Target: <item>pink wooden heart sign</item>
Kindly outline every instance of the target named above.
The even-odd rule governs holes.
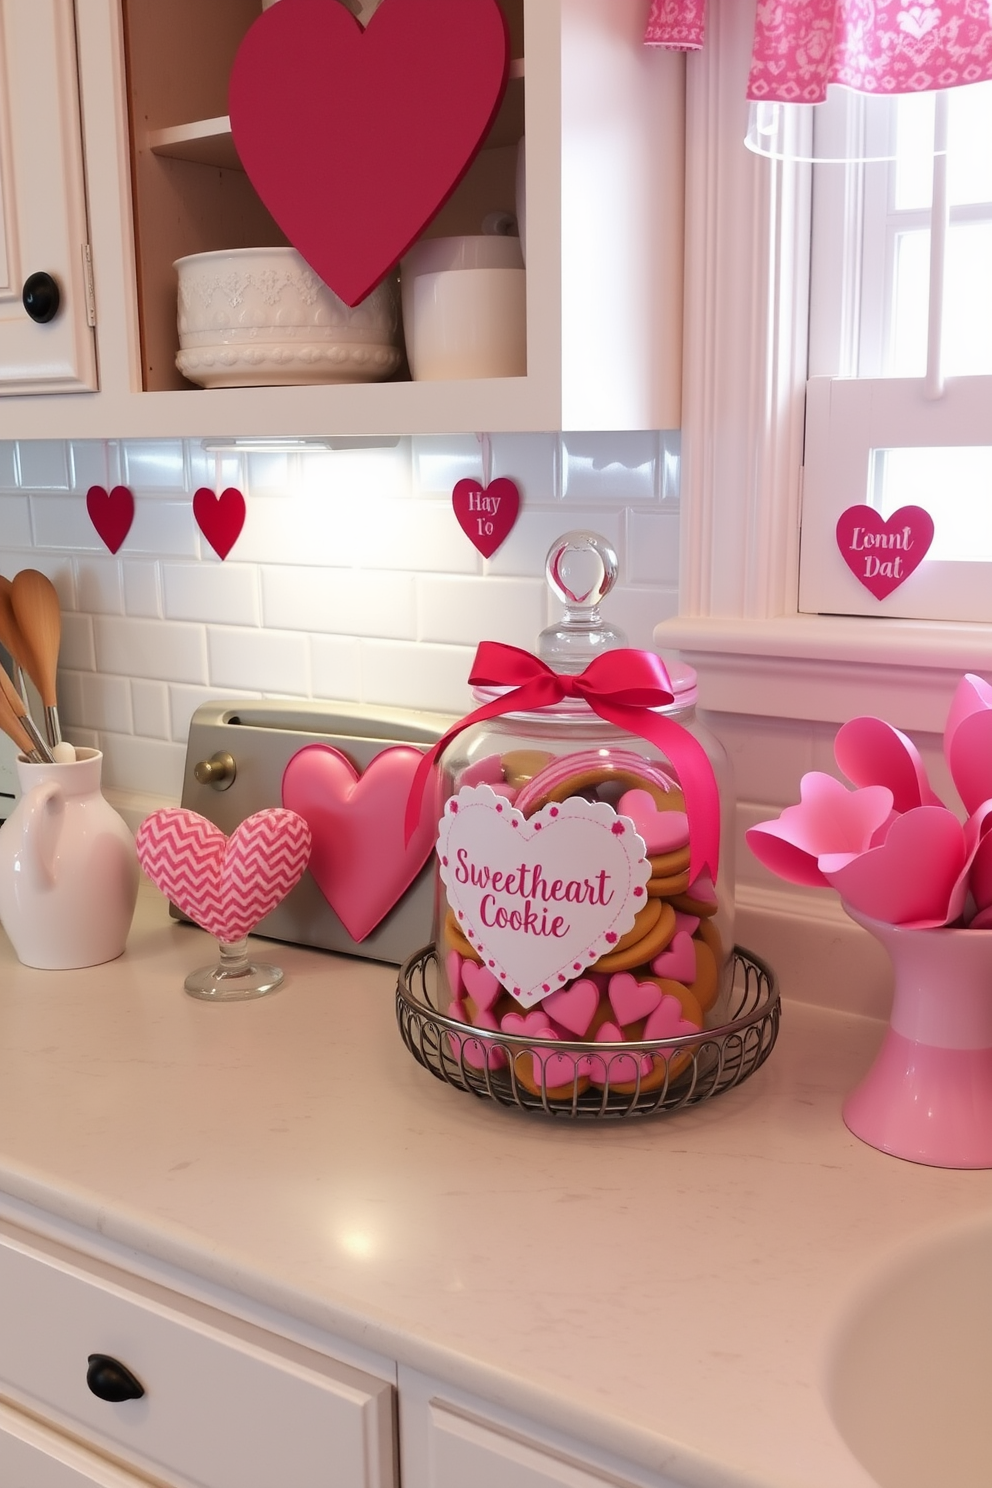
[[[228,837],[213,823],[186,808],[165,808],[147,816],[135,836],[138,859],[147,876],[185,915],[227,945],[247,935],[298,883],[306,869],[311,849],[310,831],[305,821],[293,812],[275,807],[250,816]]]
[[[235,146],[254,188],[288,238],[316,272],[348,305],[356,306],[391,269],[447,199],[467,169],[491,125],[507,83],[509,46],[505,18],[496,0],[383,0],[365,30],[343,5],[326,0],[281,0],[254,22],[237,52],[230,80],[229,109]]]
[[[400,899],[429,856],[434,839],[435,815],[429,792],[417,829],[407,844],[404,840],[404,812],[412,780],[422,753],[411,746],[396,746],[381,751],[360,775],[346,755],[326,744],[305,745],[288,763],[282,780],[282,804],[298,813],[309,823],[314,840],[310,868],[318,887],[354,941],[362,942]]]
[[[221,559],[225,559],[242,531],[246,515],[246,505],[242,493],[235,487],[226,488],[218,497],[209,487],[201,487],[196,492],[193,499],[194,519],[204,536]]]
[[[453,510],[460,526],[477,550],[486,558],[491,557],[506,539],[517,518],[520,501],[518,488],[512,480],[501,477],[484,486],[477,480],[466,478],[456,483],[452,495]]]
[[[485,784],[465,787],[447,801],[439,829],[437,851],[448,900],[463,933],[508,991],[526,1008],[558,989],[612,948],[633,925],[637,909],[646,903],[646,885],[651,869],[632,823],[605,803],[574,798],[547,805],[529,819]]]
[[[884,599],[904,582],[920,564],[931,546],[934,534],[933,520],[926,510],[917,506],[903,506],[886,521],[872,506],[856,505],[843,512],[836,525],[836,541],[842,556],[856,578],[878,600]]]
[[[108,492],[103,486],[95,485],[89,488],[86,499],[87,512],[96,531],[110,552],[117,553],[132,526],[135,508],[133,495],[128,487],[119,484]]]

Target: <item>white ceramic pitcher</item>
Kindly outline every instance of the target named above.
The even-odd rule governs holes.
[[[124,948],[136,901],[139,871],[133,838],[126,824],[100,793],[102,753],[80,747],[75,763],[37,764],[17,759],[22,796],[0,832],[0,920],[21,963],[39,969],[68,969],[95,965],[117,958]]]

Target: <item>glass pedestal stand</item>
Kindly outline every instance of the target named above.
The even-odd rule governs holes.
[[[282,983],[284,974],[280,968],[269,964],[252,960],[248,953],[247,936],[231,944],[219,942],[220,960],[216,965],[201,968],[191,973],[185,980],[184,987],[189,995],[206,1000],[219,1002],[251,999],[263,996],[277,989]]]

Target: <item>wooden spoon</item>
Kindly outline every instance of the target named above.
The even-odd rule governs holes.
[[[26,759],[36,763],[41,762],[42,757],[16,713],[5,689],[0,682],[0,729],[9,736]],[[18,696],[8,678],[7,683],[14,697]],[[20,700],[22,708],[24,700]]]
[[[26,751],[18,736],[10,735],[32,761],[39,762],[54,763],[55,759],[51,749],[35,724],[22,698],[4,668],[0,665],[0,694],[9,706],[29,744]],[[10,730],[4,725],[5,731],[10,734]]]
[[[0,643],[10,656],[15,668],[15,680],[26,707],[28,702],[24,675],[24,641],[14,614],[11,581],[0,575]]]
[[[24,664],[41,697],[45,710],[45,730],[49,743],[53,748],[62,742],[57,708],[56,679],[61,630],[61,616],[58,595],[50,579],[36,569],[25,569],[16,574],[11,585],[11,595],[14,617],[20,630],[24,648]]]

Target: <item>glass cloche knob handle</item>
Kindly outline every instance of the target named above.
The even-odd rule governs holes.
[[[605,623],[599,613],[599,604],[615,585],[619,570],[617,554],[605,538],[589,531],[571,531],[553,542],[547,556],[545,573],[549,587],[565,608],[561,619],[541,632],[538,643],[539,656],[559,672],[572,673],[581,671],[599,653],[627,645],[627,639],[622,631]]]

